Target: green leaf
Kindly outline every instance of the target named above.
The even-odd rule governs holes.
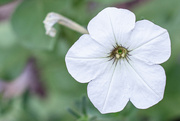
[[[14,33],[13,32],[12,28],[9,22],[3,22],[1,23],[0,24],[0,38],[1,36],[0,43],[0,48],[3,49],[1,48],[6,49],[12,47],[16,42]]]
[[[26,63],[26,61],[29,56],[28,52],[26,52],[28,51],[19,46],[15,46],[9,49],[1,49],[0,47],[0,56],[1,54],[0,63],[0,76],[2,80],[7,80],[9,81],[15,79],[22,71]]]
[[[16,10],[12,17],[12,24],[14,31],[16,34],[18,39],[21,43],[21,44],[27,48],[34,49],[52,49],[54,45],[55,39],[52,38],[46,35],[45,36],[45,31],[43,23],[43,21],[47,13],[48,13],[46,9],[45,2],[44,0],[26,0],[22,2]]]
[[[1,0],[0,3],[0,5],[7,4],[9,2],[14,1],[12,0]]]

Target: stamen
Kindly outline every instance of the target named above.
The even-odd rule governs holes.
[[[111,53],[109,57],[112,58],[109,60],[115,59],[115,61],[121,59],[126,58],[128,54],[128,50],[124,47],[122,46],[118,46],[114,47],[114,48]]]

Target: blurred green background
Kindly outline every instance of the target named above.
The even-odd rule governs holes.
[[[180,0],[19,0],[0,0],[0,89],[1,93],[0,100],[0,121],[180,121]],[[129,9],[136,14],[137,20],[146,19],[150,20],[168,30],[171,38],[172,52],[170,59],[162,65],[166,69],[167,80],[164,98],[160,103],[146,110],[142,110],[136,109],[130,102],[123,111],[117,113],[102,115],[97,110],[91,103],[87,97],[86,84],[81,84],[75,81],[69,74],[66,68],[64,59],[66,53],[71,46],[81,35],[81,34],[59,25],[54,25],[58,31],[57,36],[54,38],[45,35],[45,31],[43,23],[42,23],[48,12],[57,12],[75,21],[85,27],[86,27],[89,21],[101,10],[108,6],[112,6]],[[17,82],[18,78],[23,72],[32,73],[28,78],[31,82],[27,84],[20,82],[15,85],[15,90],[8,94],[8,98],[3,97],[7,91],[14,86],[6,86],[9,84],[13,85],[12,82]],[[26,88],[17,95],[13,92],[24,86]],[[27,68],[27,64],[33,67],[30,71]]]

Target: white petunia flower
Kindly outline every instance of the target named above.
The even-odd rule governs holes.
[[[89,22],[88,26],[88,30],[89,34],[85,34],[81,36],[77,42],[71,47],[66,56],[66,62],[67,68],[69,72],[78,82],[85,83],[89,82],[87,90],[88,92],[88,96],[96,108],[102,113],[109,113],[121,111],[130,100],[136,108],[145,109],[150,107],[162,100],[164,94],[165,84],[166,78],[164,69],[159,65],[169,59],[171,53],[170,40],[167,30],[160,27],[147,20],[142,20],[135,23],[135,15],[131,11],[124,9],[111,8],[107,8],[103,10]]]

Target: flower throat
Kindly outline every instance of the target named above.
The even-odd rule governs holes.
[[[110,54],[109,58],[110,56],[111,60],[110,58],[111,61],[113,59],[118,60],[122,58],[126,58],[128,54],[128,50],[125,48],[121,46],[118,46],[114,47],[114,48]]]

